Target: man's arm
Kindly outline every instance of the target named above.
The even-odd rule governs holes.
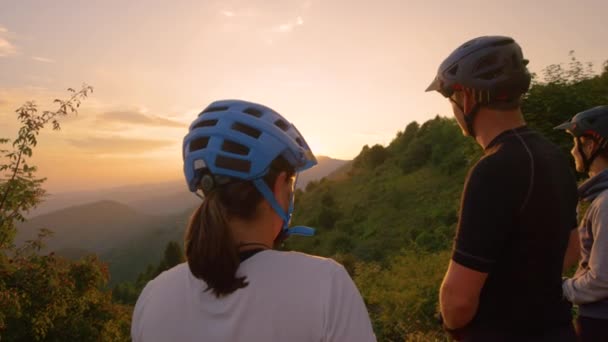
[[[573,266],[579,261],[580,257],[580,240],[579,236],[578,229],[573,229],[570,234],[568,245],[564,259],[563,270],[565,272]]]
[[[475,165],[466,181],[462,197],[459,221],[451,260],[440,291],[440,306],[445,327],[452,330],[464,327],[474,318],[478,310],[481,291],[489,274],[493,269],[510,234],[512,218],[519,213],[527,192],[527,184],[521,184],[519,176],[507,167],[511,164],[494,158],[483,158]]]
[[[480,293],[487,278],[488,274],[476,271],[461,265],[456,262],[451,261],[443,281],[440,292],[440,308],[445,326],[450,329],[457,329],[466,326],[473,318],[477,312]]]

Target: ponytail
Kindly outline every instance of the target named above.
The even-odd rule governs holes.
[[[236,243],[227,223],[225,210],[217,199],[217,192],[211,192],[204,200],[200,207],[195,211],[191,218],[185,241],[188,264],[193,276],[205,280],[208,286],[207,290],[211,290],[218,297],[226,295],[246,286],[245,277],[234,277],[240,263]]]
[[[228,224],[230,218],[236,218],[244,220],[252,220],[256,218],[258,205],[264,200],[262,195],[255,187],[251,181],[237,181],[228,184],[219,186],[206,193],[202,204],[194,213],[191,218],[185,236],[185,244],[186,256],[191,273],[197,278],[204,280],[208,286],[206,291],[212,291],[217,298],[222,297],[248,285],[245,276],[236,277],[236,273],[240,265],[239,251],[237,243]],[[284,158],[278,157],[271,165],[270,170],[264,179],[268,186],[273,188],[277,178],[281,172],[287,172],[288,176],[293,176],[296,172]]]

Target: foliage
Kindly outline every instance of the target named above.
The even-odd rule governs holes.
[[[554,127],[568,120],[578,112],[600,105],[608,104],[608,61],[604,64],[602,73],[598,75],[593,75],[590,63],[584,64],[576,59],[573,52],[570,52],[570,63],[566,66],[559,64],[551,65],[544,70],[544,81],[535,81],[524,101],[523,108],[528,124],[539,131],[562,147],[565,153],[569,152],[572,147],[572,140],[570,136],[562,131],[553,130]]]
[[[39,115],[39,109],[35,102],[29,101],[15,111],[21,126],[16,137],[12,142],[10,149],[4,149],[0,150],[3,159],[0,164],[0,249],[9,247],[12,243],[15,231],[15,221],[24,222],[24,214],[36,206],[42,199],[45,193],[42,185],[44,178],[35,178],[36,167],[28,164],[28,159],[32,157],[33,151],[38,142],[37,138],[41,130],[50,123],[55,131],[60,129],[59,119],[70,114],[76,114],[82,100],[86,98],[93,90],[90,86],[85,85],[78,92],[71,88],[67,90],[72,94],[68,100],[55,99],[54,101],[60,107],[54,111],[45,110]],[[10,143],[9,139],[0,137],[0,143]]]
[[[38,238],[19,247],[14,246],[15,224],[25,220],[24,215],[42,201],[45,192],[42,186],[44,179],[35,177],[36,167],[29,164],[41,130],[49,123],[55,131],[60,129],[59,119],[69,114],[76,114],[82,100],[92,92],[92,88],[85,85],[79,92],[69,88],[70,96],[66,101],[57,99],[58,109],[40,113],[37,105],[30,101],[15,111],[21,124],[16,137],[12,142],[5,138],[0,139],[1,144],[11,143],[10,148],[1,150],[0,175],[0,338],[4,341],[122,341],[128,339],[131,308],[113,303],[109,292],[104,289],[109,277],[107,267],[94,256],[77,261],[69,261],[53,254],[45,255],[40,254],[44,238],[51,234],[49,230],[42,229]]]
[[[449,259],[449,253],[445,252],[437,253],[429,253],[411,247],[390,258],[385,266],[375,263],[356,263],[354,279],[365,300],[374,325],[374,329],[379,341],[401,341],[405,338],[410,340],[422,333],[427,334],[432,333],[441,336],[436,318],[438,291],[438,285],[441,281]]]
[[[360,154],[354,160],[354,167],[364,167],[375,168],[383,163],[387,158],[388,154],[384,147],[378,144],[371,147],[367,145],[364,146]]]
[[[108,278],[107,267],[93,256],[74,262],[52,255],[40,255],[36,253],[21,253],[1,263],[0,300],[0,328],[2,339],[8,341],[123,341],[129,337],[131,308],[113,303],[109,292],[103,290]]]
[[[161,273],[177,265],[182,263],[186,260],[183,252],[179,244],[175,241],[171,241],[165,246],[164,257],[159,262],[157,266],[149,265],[145,271],[139,274],[135,282],[124,282],[116,286],[113,290],[113,299],[119,303],[134,305],[136,302],[140,293],[148,282],[153,279]]]

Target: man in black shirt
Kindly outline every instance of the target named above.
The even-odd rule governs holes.
[[[569,168],[566,156],[553,144],[539,134],[527,128],[520,107],[521,97],[529,88],[530,76],[520,47],[511,37],[492,36],[473,39],[456,49],[440,66],[437,76],[427,91],[437,90],[451,101],[454,114],[465,135],[473,137],[486,153],[470,171],[463,191],[458,228],[451,260],[440,291],[440,304],[444,327],[455,339],[465,341],[575,341],[570,306],[562,297],[561,278],[565,254],[571,240],[574,247],[578,241],[576,215],[577,196],[575,179]]]

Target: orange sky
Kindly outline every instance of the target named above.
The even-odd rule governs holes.
[[[296,124],[317,153],[345,159],[355,157],[364,144],[387,143],[412,120],[423,121],[439,113],[448,115],[449,105],[439,95],[423,93],[442,59],[466,39],[485,34],[511,35],[522,44],[532,71],[539,72],[548,64],[568,61],[568,50],[575,50],[579,59],[600,65],[608,56],[606,15],[608,8],[606,1],[463,1],[450,5],[440,1],[355,1],[351,0],[249,1],[95,1],[80,2],[57,0],[51,5],[43,0],[0,1],[0,137],[13,137],[17,122],[13,110],[26,100],[33,99],[47,109],[54,97],[65,95],[64,89],[86,82],[96,87],[92,97],[84,103],[79,116],[64,121],[62,132],[43,133],[35,160],[51,191],[65,191],[161,181],[181,177],[180,143],[190,119],[211,101],[224,98],[239,98],[263,103],[279,111]]]

